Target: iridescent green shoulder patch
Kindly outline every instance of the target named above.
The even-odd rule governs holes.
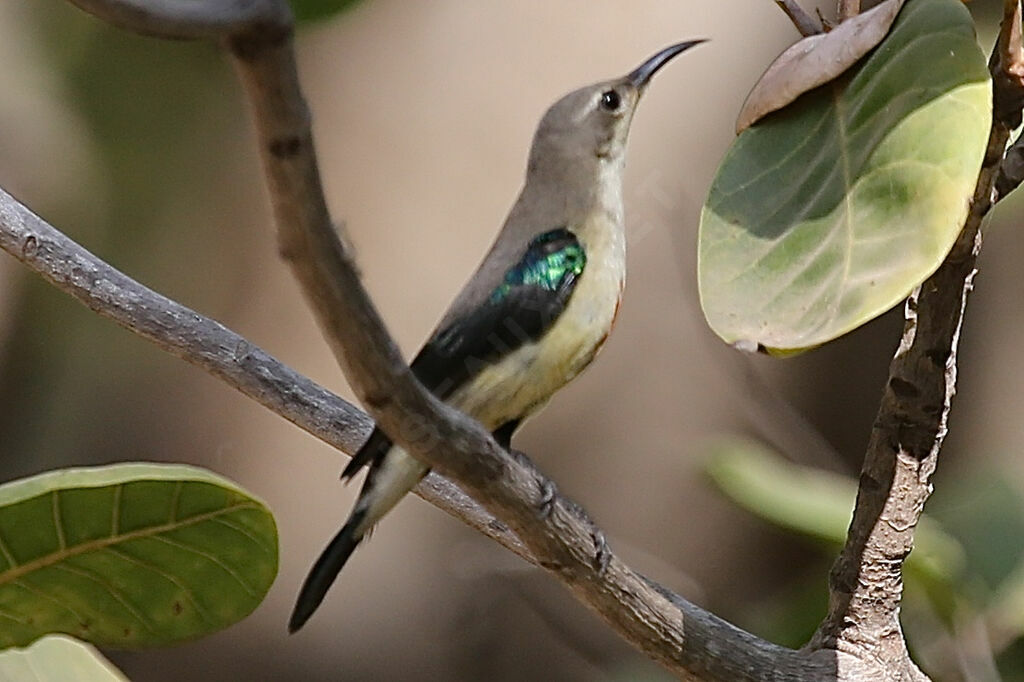
[[[558,290],[566,281],[568,275],[570,282],[583,273],[586,263],[586,255],[583,247],[572,232],[565,228],[558,228],[535,237],[530,243],[524,255],[506,274],[503,281],[492,293],[490,299],[492,303],[502,301],[514,288],[528,286],[537,287],[550,291]]]

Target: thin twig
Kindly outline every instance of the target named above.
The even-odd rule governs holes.
[[[824,29],[820,24],[816,23],[812,17],[804,11],[802,7],[794,0],[775,0],[776,4],[784,11],[801,35],[805,37],[822,33]]]
[[[819,7],[815,7],[815,13],[822,30],[822,32],[827,33],[831,32],[834,27],[824,16]]]
[[[173,39],[220,38],[226,35],[273,27],[278,30],[291,31],[292,17],[288,4],[273,0],[120,0],[113,2],[106,0],[69,0],[73,4],[113,25],[142,34]]]
[[[957,351],[967,299],[977,271],[975,265],[982,241],[981,222],[992,206],[995,182],[1015,115],[1000,115],[997,109],[968,217],[955,245],[939,269],[912,293],[906,304],[906,324],[902,340],[891,365],[889,376],[862,469],[856,508],[845,546],[830,575],[830,610],[810,646],[852,651],[890,662],[891,669],[906,676],[898,679],[926,679],[908,658],[899,622],[899,608],[902,595],[902,563],[913,547],[913,533],[931,489],[930,482],[945,435],[957,378]],[[994,74],[994,99],[1020,98],[1024,93],[1021,81]],[[1004,23],[1004,32],[1015,30]],[[999,69],[999,58],[992,61]]]

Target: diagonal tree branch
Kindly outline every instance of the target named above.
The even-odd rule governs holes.
[[[547,553],[543,563],[533,557],[506,524],[493,517],[447,480],[433,473],[416,490],[421,497],[493,539],[525,559],[557,573],[563,581],[592,580],[606,609],[629,609],[613,619],[631,620],[626,639],[650,652],[652,646],[661,650],[657,657],[684,679],[729,681],[816,680],[832,668],[830,661],[773,645],[744,632],[697,607],[627,567],[604,543],[603,535],[580,508],[558,494],[553,483],[544,478],[525,458],[510,458],[498,448],[499,466],[508,465],[531,499],[503,501],[503,505],[524,506],[529,523],[540,525],[563,550]],[[355,407],[286,366],[231,330],[149,289],[120,272],[69,239],[0,188],[0,248],[91,309],[152,342],[164,350],[199,367],[332,446],[351,454],[369,431],[370,419]],[[490,435],[478,428],[468,441],[456,441],[457,452],[469,451]],[[628,626],[615,624],[621,633]]]
[[[229,46],[251,103],[278,230],[280,251],[301,283],[325,335],[357,393],[395,441],[445,475],[455,479],[502,522],[488,524],[489,534],[511,527],[539,565],[549,570],[629,641],[685,679],[742,681],[820,679],[835,667],[828,658],[775,646],[744,632],[697,607],[629,568],[607,546],[604,535],[578,506],[558,494],[557,488],[523,456],[511,456],[477,423],[435,399],[413,378],[362,286],[349,253],[331,224],[320,184],[307,107],[299,89],[289,23],[280,23],[281,7],[241,22],[221,21],[223,41]],[[156,10],[141,14],[124,11],[138,6],[136,0],[75,0],[79,5],[122,26],[168,37],[206,36],[215,22],[200,20],[201,29],[190,28],[171,2],[158,3]],[[23,257],[32,237],[16,227],[8,249],[36,269],[45,259]],[[185,350],[171,338],[170,347],[205,366],[205,346]],[[161,337],[125,318],[122,323],[150,338]],[[109,283],[102,278],[85,284],[85,290],[103,290]],[[238,379],[218,365],[218,377]],[[113,316],[112,306],[105,302],[96,307]],[[76,264],[70,263],[71,280],[76,279]],[[38,236],[30,252],[38,255]],[[246,390],[246,381],[232,384]],[[236,340],[225,348],[238,348]]]
[[[810,15],[806,13],[796,0],[775,0],[776,3],[790,19],[801,35],[805,37],[822,33],[824,30],[822,25],[814,20]]]
[[[356,451],[371,430],[372,422],[361,410],[285,365],[249,341],[219,323],[149,289],[95,256],[0,189],[0,248],[91,309],[148,340],[169,353],[200,368],[338,450],[350,454]],[[488,536],[528,561],[535,562],[515,535],[448,480],[436,475],[429,475],[415,491],[422,498]]]

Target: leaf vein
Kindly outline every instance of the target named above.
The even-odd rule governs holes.
[[[179,511],[179,505],[180,497],[183,487],[183,481],[178,480],[172,495],[170,511],[168,523],[173,523],[177,520],[177,516]]]
[[[213,519],[212,522],[229,528],[234,531],[243,535],[263,551],[268,554],[273,554],[275,549],[271,546],[266,544],[257,536],[247,529],[239,525],[230,522],[223,518]]]
[[[62,519],[59,494],[59,490],[53,490],[51,494],[51,507],[59,549],[63,552],[66,548],[66,539]]]
[[[157,540],[186,551],[191,552],[206,559],[212,563],[218,566],[236,581],[248,595],[255,599],[259,598],[258,593],[246,583],[236,571],[224,563],[221,559],[210,553],[177,540],[173,540],[163,535],[153,537]]]
[[[134,556],[115,547],[108,547],[103,550],[160,576],[180,589],[193,606],[197,614],[204,623],[210,626],[215,626],[219,623],[200,605],[194,591],[186,584],[157,565],[143,559]]]
[[[119,534],[120,518],[122,498],[123,484],[120,484],[114,487],[114,496],[111,517],[111,532],[110,537],[117,537]]]
[[[6,543],[3,538],[2,533],[0,533],[0,552],[9,565],[9,570],[17,568],[19,564],[12,555]]]
[[[721,199],[725,199],[746,190],[764,177],[773,173],[804,149],[815,141],[815,136],[824,126],[828,117],[826,112],[808,133],[802,142],[796,146],[774,164],[766,168],[742,184],[727,191],[720,192]],[[813,170],[815,165],[820,159],[823,152],[819,151],[816,156],[814,162],[807,165]],[[787,200],[793,195],[788,195]],[[799,186],[799,182],[794,184]]]
[[[100,538],[69,547],[63,551],[54,552],[0,573],[0,585],[13,581],[36,570],[55,565],[68,558],[135,539],[156,536],[169,531],[191,526],[214,519],[241,509],[263,510],[261,506],[250,500],[180,520],[173,524],[166,524],[159,526],[152,526],[105,538]]]
[[[87,622],[86,618],[68,604],[66,600],[58,599],[41,589],[31,586],[23,578],[10,583],[40,598],[50,602],[71,614],[72,618],[78,623]],[[30,623],[24,623],[31,628]]]
[[[96,575],[94,571],[75,566],[70,566],[66,562],[53,565],[55,569],[73,574],[91,581],[101,587],[133,617],[138,623],[152,634],[156,635],[157,631],[142,611],[131,604],[123,594],[101,576]]]

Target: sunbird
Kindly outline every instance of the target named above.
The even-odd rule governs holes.
[[[623,198],[623,175],[627,137],[636,107],[651,77],[671,59],[704,40],[691,40],[662,49],[624,77],[589,85],[565,95],[547,110],[536,130],[529,155],[525,183],[493,245],[409,368],[419,381],[435,395],[479,421],[507,449],[518,426],[589,365],[606,340],[615,321],[624,284],[626,267]],[[365,482],[346,522],[317,559],[302,587],[289,623],[290,633],[299,630],[318,607],[343,566],[370,529],[429,472],[429,467],[397,446],[377,427],[341,474],[346,481],[368,466]]]

